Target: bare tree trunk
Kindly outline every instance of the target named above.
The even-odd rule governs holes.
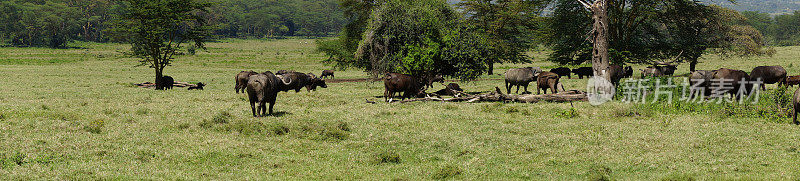
[[[610,81],[610,75],[607,73],[609,65],[609,59],[608,50],[609,46],[608,39],[608,22],[606,0],[598,0],[593,4],[591,6],[592,16],[594,21],[593,26],[593,33],[592,38],[593,42],[592,61],[592,65],[595,76],[602,77]]]
[[[159,90],[164,90],[164,87],[162,81],[163,73],[163,69],[161,69],[157,66],[153,69],[155,69],[155,73],[156,75],[155,79],[156,88],[154,89]]]
[[[488,65],[488,75],[493,75],[493,73],[494,65],[493,67],[494,62],[489,62]]]
[[[690,61],[690,72],[694,72],[696,70],[696,66],[698,63],[698,59],[700,58],[696,57],[693,57]]]

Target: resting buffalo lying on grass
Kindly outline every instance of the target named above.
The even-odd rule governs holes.
[[[764,82],[760,85],[762,90],[766,90],[765,88],[765,84],[773,84],[777,83],[781,86],[786,84],[787,78],[787,72],[783,67],[779,66],[758,66],[753,69],[750,76],[750,80],[755,81],[759,79]]]
[[[385,101],[389,102],[392,100],[394,93],[402,92],[401,100],[407,98],[417,97],[424,92],[424,87],[426,82],[414,76],[409,75],[405,74],[393,73],[387,73],[384,79],[385,90],[384,95]]]
[[[285,78],[280,75],[277,76],[268,71],[264,73],[252,75],[250,76],[246,87],[252,111],[254,117],[258,117],[265,116],[266,110],[266,103],[269,103],[269,115],[273,114],[273,107],[276,101],[277,93],[280,91],[285,91],[288,85],[292,83],[291,78]],[[259,105],[256,107],[256,102]]]
[[[259,73],[252,71],[242,71],[236,75],[235,78],[235,90],[237,94],[241,92],[244,93],[248,82],[249,77]]]

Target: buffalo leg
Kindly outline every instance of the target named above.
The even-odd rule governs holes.
[[[273,101],[269,103],[269,115],[273,115],[273,107],[275,103],[274,101]]]
[[[254,101],[250,101],[251,109],[252,113],[254,117],[258,117],[256,113],[255,101],[254,103]]]
[[[507,90],[507,94],[510,94],[511,86],[509,82],[507,81],[505,81],[505,85]]]
[[[800,122],[798,122],[797,117],[799,116],[797,115],[800,111],[795,111],[793,118],[793,123],[797,125],[800,125]],[[799,105],[795,105],[795,107],[797,106]]]
[[[526,94],[524,93],[529,92],[527,91],[528,85],[524,85],[524,90],[523,94]]]

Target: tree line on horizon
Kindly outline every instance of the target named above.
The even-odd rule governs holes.
[[[0,3],[0,44],[22,47],[41,47],[62,48],[67,47],[69,42],[74,41],[106,42],[115,41],[120,41],[109,33],[115,19],[121,19],[130,5],[127,1],[111,0],[5,0]],[[211,35],[217,38],[271,38],[289,36],[319,37],[333,35],[339,32],[347,22],[339,6],[338,0],[273,0],[269,1],[249,0],[207,0],[212,5],[201,13],[212,28]]]

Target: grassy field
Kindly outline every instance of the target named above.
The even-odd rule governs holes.
[[[545,103],[529,104],[416,102],[404,104],[389,104],[380,102],[383,91],[383,82],[330,83],[328,88],[316,92],[280,93],[273,117],[253,118],[244,94],[235,94],[233,76],[241,70],[272,71],[284,69],[318,73],[331,67],[319,63],[325,56],[314,52],[313,40],[288,39],[284,40],[227,40],[208,44],[209,50],[193,56],[180,56],[165,72],[178,81],[207,83],[206,91],[190,91],[183,89],[163,91],[133,87],[132,83],[153,81],[153,69],[138,67],[136,59],[122,57],[120,52],[128,50],[125,44],[80,44],[81,49],[0,48],[0,180],[53,179],[58,180],[113,179],[270,179],[418,180],[422,179],[505,180],[549,180],[620,179],[624,180],[689,179],[731,179],[800,180],[800,127],[788,123],[788,119],[770,119],[719,115],[703,111],[676,114],[657,110],[637,110],[636,106],[614,101],[597,107],[582,102],[574,104],[575,114],[568,103]],[[708,57],[697,69],[735,68],[748,71],[758,65],[783,65],[793,75],[800,74],[800,47],[782,47],[774,57],[724,58]],[[468,92],[486,92],[502,86],[502,80],[460,82]],[[337,71],[337,78],[365,78],[367,74],[357,70]],[[585,79],[562,80],[568,89],[585,89]],[[531,52],[537,60],[531,65],[551,68],[556,65],[542,61],[544,53]],[[497,65],[501,74],[505,69],[530,65]],[[681,65],[677,74],[687,73],[688,66]],[[364,99],[375,100],[378,104],[367,104]],[[485,78],[501,78],[496,74]]]

